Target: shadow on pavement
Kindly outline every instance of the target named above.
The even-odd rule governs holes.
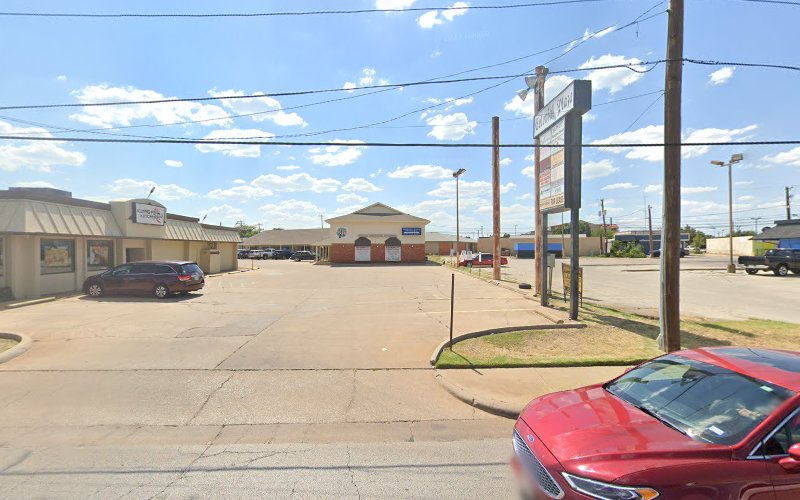
[[[83,295],[78,298],[78,300],[98,302],[180,302],[192,300],[203,296],[203,294],[192,293],[171,295],[163,299],[159,299],[151,296],[143,295],[106,295],[99,297],[91,297],[87,295]]]
[[[594,318],[602,323],[654,340],[658,337],[660,330],[659,326],[627,319],[606,315],[595,315]],[[723,340],[702,336],[685,330],[681,330],[681,338],[686,348],[728,346],[733,345],[731,342]],[[751,335],[744,332],[740,332],[734,329],[729,329],[715,325],[719,329],[747,335]]]

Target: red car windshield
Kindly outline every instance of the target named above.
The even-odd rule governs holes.
[[[753,430],[778,407],[795,394],[787,389],[716,366],[673,355],[667,355],[636,368],[604,386],[607,391],[624,400],[695,440],[722,445],[731,445],[737,443]]]

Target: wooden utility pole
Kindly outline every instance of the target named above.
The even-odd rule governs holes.
[[[492,119],[492,166],[493,191],[493,280],[501,280],[500,229],[500,148],[499,117],[495,116]]]
[[[652,208],[649,204],[647,207],[648,220],[649,242],[649,254],[651,258],[653,257],[654,245],[652,226],[652,217],[651,208]]]
[[[786,214],[786,218],[787,220],[791,220],[791,206],[790,201],[791,197],[790,194],[790,190],[793,188],[790,186],[786,186],[785,188],[785,192]]]
[[[604,208],[604,199],[601,199],[601,209],[602,223],[603,227],[601,241],[601,255],[605,255],[606,251],[607,244],[606,221],[606,212]]]
[[[542,259],[544,258],[546,263],[546,240],[543,236],[543,231],[542,216],[540,206],[540,155],[539,140],[536,136],[534,139],[535,175],[534,174],[535,181],[534,185],[535,193],[535,263],[535,292],[541,296],[543,305],[546,305],[546,298],[542,292],[542,284],[546,278],[542,272]],[[536,66],[535,71],[537,79],[535,89],[534,114],[538,113],[545,103],[545,99],[544,91],[546,75],[548,74],[548,69],[543,66]]]
[[[683,50],[684,0],[670,0],[669,8],[666,73],[665,78],[664,146],[663,211],[661,257],[660,324],[659,343],[667,353],[680,349],[680,275],[681,161],[681,105]]]

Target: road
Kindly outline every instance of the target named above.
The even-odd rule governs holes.
[[[0,365],[0,422],[0,482],[16,496],[131,498],[213,496],[248,497],[460,498],[513,497],[514,485],[509,468],[511,421],[484,413],[453,398],[440,387],[428,362],[431,352],[448,334],[450,273],[440,266],[315,266],[305,262],[266,261],[261,270],[210,278],[204,292],[160,301],[144,297],[69,298],[0,312],[3,330],[27,334],[35,341],[29,352]],[[520,294],[458,274],[455,333],[498,327],[550,323]]]
[[[755,318],[799,322],[796,311],[800,310],[800,275],[777,277],[770,273],[760,273],[751,277],[741,270],[734,274],[727,273],[725,269],[728,259],[722,256],[692,255],[681,259],[681,315],[701,318],[731,320]],[[593,257],[583,257],[580,264],[584,269],[584,298],[604,306],[654,315],[658,313],[659,282],[658,259],[624,259]],[[509,258],[509,265],[504,271],[504,276],[522,282],[533,283],[533,260]],[[553,280],[553,291],[562,292],[561,262],[568,263],[568,259],[557,259]]]

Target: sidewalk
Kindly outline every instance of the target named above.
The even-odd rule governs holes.
[[[553,392],[571,389],[609,380],[624,372],[625,367],[615,366],[596,366],[590,367],[539,368],[452,369],[437,370],[436,380],[449,392],[461,401],[493,414],[515,419],[529,401],[536,397]]]

